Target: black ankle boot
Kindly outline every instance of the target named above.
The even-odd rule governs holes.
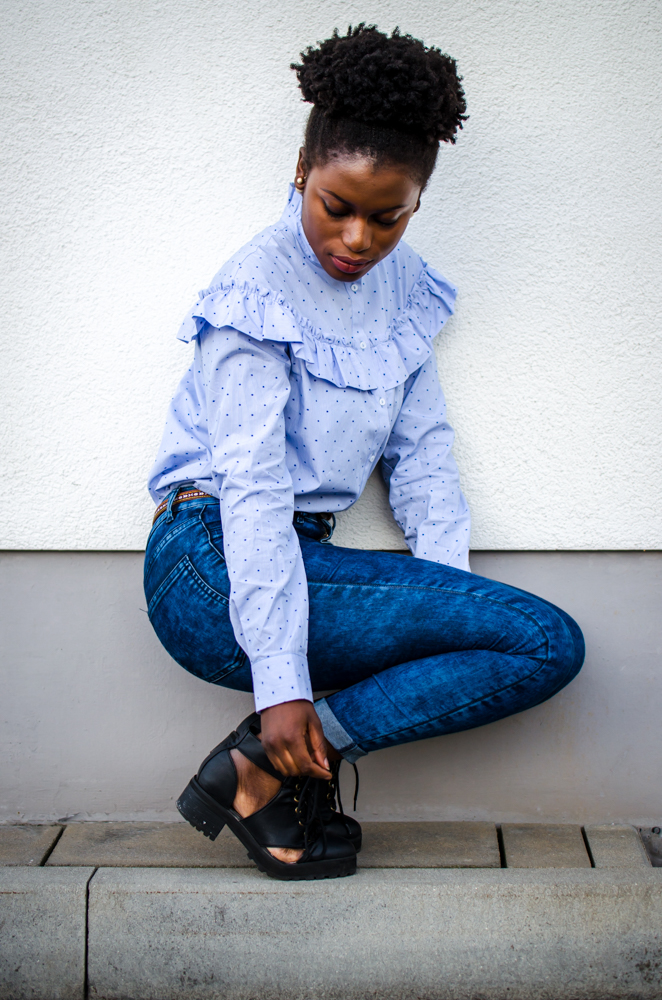
[[[177,808],[186,820],[213,841],[226,823],[248,851],[248,855],[264,873],[279,879],[313,879],[337,877],[354,874],[356,870],[356,851],[346,835],[340,836],[327,828],[321,819],[323,782],[312,778],[283,776],[274,768],[256,735],[259,731],[259,715],[248,716],[243,723],[209,754],[178,800]],[[235,748],[260,768],[282,782],[280,790],[263,808],[244,819],[233,808],[237,787],[237,773],[229,751]],[[289,864],[278,860],[268,851],[268,847],[304,850],[298,862]]]

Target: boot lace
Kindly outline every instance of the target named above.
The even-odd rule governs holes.
[[[320,783],[326,785],[326,800],[328,808],[334,812],[338,812],[340,820],[344,820],[345,814],[342,802],[339,777],[340,767],[343,761],[339,760],[332,762],[331,767],[332,777],[330,781]],[[355,763],[352,763],[355,777],[355,782],[353,802],[353,810],[356,811],[359,788],[359,774]],[[348,835],[350,831],[346,824],[345,824]]]
[[[298,818],[299,825],[303,828],[304,842],[304,851],[299,862],[308,860],[321,835],[322,841],[322,857],[326,855],[327,845],[327,836],[325,827],[321,817],[322,801],[318,780],[311,777],[299,779],[295,786],[295,812]]]
[[[299,861],[307,860],[319,838],[322,837],[322,857],[327,851],[327,835],[322,813],[325,807],[338,812],[341,819],[345,817],[340,791],[339,776],[341,761],[336,761],[331,764],[332,777],[330,781],[309,777],[300,779],[295,786],[295,812],[304,834],[304,853]],[[359,787],[359,776],[357,766],[352,762],[355,776],[355,783],[353,807],[356,809]]]

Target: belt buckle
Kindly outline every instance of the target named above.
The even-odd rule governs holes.
[[[318,516],[324,526],[325,534],[320,540],[322,543],[330,540],[334,532],[336,524],[335,514],[331,512],[327,513],[320,513]]]

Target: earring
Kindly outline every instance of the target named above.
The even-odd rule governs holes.
[[[299,175],[296,179],[296,184],[299,186],[303,186],[305,183],[305,177]]]

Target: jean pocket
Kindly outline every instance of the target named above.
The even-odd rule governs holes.
[[[246,655],[236,641],[230,620],[228,598],[211,587],[196,570],[188,555],[184,555],[156,590],[149,604],[148,613],[152,626],[165,649],[177,662],[192,674],[211,683],[218,683],[226,676],[246,662]]]

